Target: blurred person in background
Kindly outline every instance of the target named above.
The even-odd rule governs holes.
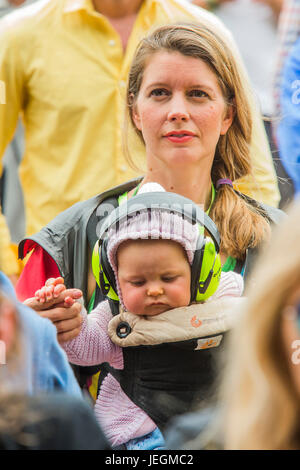
[[[291,49],[300,35],[300,0],[283,0],[283,3],[278,22],[278,47],[277,51],[273,95],[274,93],[276,121],[273,124],[275,136],[276,139],[276,130],[279,118],[281,113],[280,108],[280,93],[282,78],[283,67]]]
[[[222,372],[219,401],[221,405],[217,412],[212,407],[189,416],[181,416],[170,428],[168,444],[172,448],[196,449],[205,448],[246,449],[264,449],[268,450],[285,449],[300,449],[300,255],[300,201],[296,200],[288,210],[288,217],[275,229],[270,245],[265,250],[253,271],[252,283],[244,294],[249,298],[239,322],[233,331],[227,356],[227,365]]]
[[[23,198],[17,173],[18,168],[23,150],[23,133],[21,124],[20,122],[13,140],[6,150],[3,159],[3,171],[0,180],[0,205],[4,214],[8,211],[8,217],[4,217],[4,215],[0,213],[0,251],[2,254],[2,269],[9,277],[11,281],[15,284],[17,280],[20,267],[19,263],[17,262],[15,245],[11,244],[10,240],[17,244],[24,234],[23,223],[24,211],[22,207],[23,203]],[[32,3],[32,0],[0,0],[0,18],[10,12],[15,8],[26,3]],[[4,89],[0,89],[0,105],[4,100]]]
[[[0,449],[10,450],[31,449],[48,450],[67,449],[71,450],[82,449],[100,450],[109,448],[106,440],[95,419],[90,405],[83,400],[80,390],[64,353],[58,344],[56,338],[56,331],[51,322],[38,316],[26,306],[17,302],[14,296],[14,290],[7,278],[0,271],[0,380],[1,384],[0,395]]]
[[[18,279],[18,274],[17,274],[19,270],[18,263],[16,259],[14,251],[11,246],[10,241],[10,236],[8,228],[3,214],[0,214],[0,261],[4,271],[10,279],[15,285]],[[1,179],[0,184],[1,186]]]
[[[37,315],[32,309],[17,301],[13,286],[5,275],[0,270],[0,287],[2,294],[10,300],[10,305],[15,308],[10,313],[11,322],[18,322],[25,339],[25,348],[22,352],[22,364],[19,371],[15,375],[14,380],[17,379],[16,388],[30,394],[47,390],[48,392],[55,391],[61,391],[73,396],[81,397],[81,392],[73,373],[69,365],[65,354],[57,342],[57,333],[56,329],[50,321]],[[80,313],[81,308],[78,303],[78,310]],[[3,383],[1,380],[1,388],[3,388]],[[12,385],[14,381],[9,380]]]
[[[300,2],[293,7],[294,16],[288,15],[291,9],[288,9],[284,18],[286,21],[283,25],[286,29],[285,35],[282,39],[282,45],[278,58],[281,62],[282,68],[278,70],[278,81],[275,91],[275,97],[277,92],[279,97],[278,122],[275,130],[277,138],[281,159],[286,170],[293,182],[296,194],[300,193],[300,34]]]
[[[281,198],[280,207],[286,205],[293,197],[293,185],[281,162],[276,143],[272,134],[272,123],[275,117],[275,109],[273,93],[273,83],[275,70],[276,52],[278,37],[277,24],[284,0],[191,0],[193,3],[213,11],[216,16],[221,19],[232,33],[238,45],[252,84],[264,121],[265,129],[267,134],[275,168],[277,173]]]
[[[127,75],[132,56],[140,38],[157,25],[180,21],[213,23],[216,30],[228,35],[228,31],[215,16],[204,10],[181,0],[93,0],[50,0],[39,0],[4,17],[0,23],[0,78],[6,85],[6,100],[9,105],[0,105],[0,157],[14,134],[20,113],[25,126],[25,150],[20,167],[20,176],[24,193],[26,218],[26,235],[31,235],[72,204],[86,199],[114,185],[122,183],[137,174],[128,167],[122,148],[123,116]],[[239,183],[240,190],[259,200],[274,206],[278,206],[279,194],[275,173],[262,124],[257,112],[253,110],[254,120],[251,150],[255,181],[252,177]],[[137,159],[144,160],[144,149],[132,131],[130,149]]]

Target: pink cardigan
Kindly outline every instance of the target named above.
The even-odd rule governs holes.
[[[95,404],[95,415],[112,446],[116,446],[127,442],[131,439],[142,436],[154,430],[156,425],[145,412],[132,402],[122,390],[119,384],[109,373],[101,385],[101,390]],[[88,316],[84,307],[82,311],[83,321],[80,333],[73,341],[62,344],[71,363],[86,366],[95,365],[107,362],[116,369],[123,369],[123,356],[122,349],[111,341],[107,333],[108,324],[112,317],[108,302],[105,301],[99,304]],[[212,298],[216,299],[227,296],[241,296],[243,289],[243,281],[241,276],[232,272],[222,273],[219,288]]]

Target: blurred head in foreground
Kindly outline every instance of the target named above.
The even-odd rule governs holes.
[[[274,232],[271,243],[262,255],[253,274],[253,281],[246,292],[249,301],[238,326],[233,333],[227,364],[221,389],[221,402],[223,406],[222,420],[225,439],[225,448],[232,449],[300,449],[300,319],[299,315],[300,295],[300,201],[291,206],[288,212],[289,216]]]

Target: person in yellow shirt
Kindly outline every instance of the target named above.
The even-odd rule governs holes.
[[[122,136],[126,81],[130,63],[138,42],[151,28],[171,22],[182,21],[210,24],[227,38],[242,68],[245,82],[248,83],[248,78],[230,33],[213,14],[182,0],[121,0],[117,2],[110,0],[40,0],[4,17],[0,23],[0,80],[6,84],[6,104],[0,104],[0,157],[12,138],[21,113],[25,128],[25,151],[20,167],[20,175],[24,196],[26,215],[26,235],[31,235],[72,204],[86,199],[136,175],[129,167],[122,148]],[[275,173],[267,141],[259,114],[252,102],[253,131],[251,153],[254,166],[254,176],[244,181],[236,182],[236,189],[276,207],[280,198]],[[135,155],[135,159],[144,159],[144,150],[134,133],[130,137],[130,152]]]
[[[0,264],[3,270],[14,284],[15,284],[17,280],[17,274],[19,270],[19,266],[18,262],[16,258],[16,254],[13,248],[10,243],[10,238],[9,234],[4,215],[0,213]]]

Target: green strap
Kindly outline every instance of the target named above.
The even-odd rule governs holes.
[[[215,190],[213,182],[212,181],[211,188],[211,193],[212,193],[210,205],[207,211],[206,212],[207,215],[209,215],[209,213],[215,199]]]
[[[120,205],[124,202],[126,202],[128,193],[127,190],[125,193],[121,194],[118,198],[118,205]]]
[[[222,272],[225,272],[234,271],[237,261],[236,259],[230,256],[228,256],[223,266],[222,267]],[[207,212],[206,211],[207,215],[208,215],[214,201],[215,197],[215,189],[213,183],[212,184],[212,196],[210,206]]]
[[[225,272],[234,271],[236,264],[237,260],[234,258],[230,256],[228,256],[222,268],[222,272]]]
[[[211,191],[211,198],[210,205],[207,211],[206,212],[207,215],[209,215],[210,210],[213,204],[215,197],[215,189],[213,184],[212,182]],[[204,226],[199,225],[199,232],[201,235],[205,235],[204,234],[205,229]]]
[[[89,302],[87,312],[89,313],[93,310],[94,306],[95,296],[96,290],[94,290],[91,298]]]
[[[134,192],[132,196],[132,197],[136,195],[140,187],[141,183],[139,183],[136,187]]]
[[[123,202],[127,201],[128,192],[127,191],[125,192],[118,197],[118,203],[120,206]],[[132,196],[135,196],[137,193],[139,189],[141,183],[139,183],[135,189],[135,190]]]

